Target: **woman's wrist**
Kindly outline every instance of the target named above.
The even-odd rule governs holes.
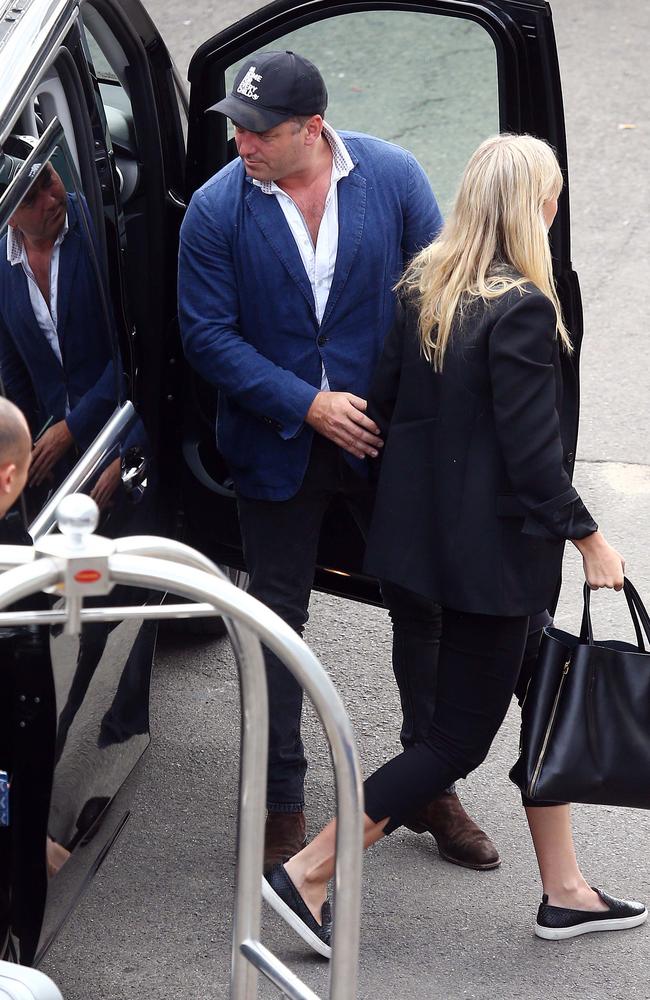
[[[571,539],[572,542],[582,554],[591,553],[596,551],[600,548],[608,545],[602,533],[598,529],[588,534],[581,538]]]

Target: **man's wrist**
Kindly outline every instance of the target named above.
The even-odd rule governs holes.
[[[320,401],[324,393],[324,390],[317,390],[305,414],[304,419],[305,422],[309,422],[310,418],[313,417],[315,408],[317,408]]]

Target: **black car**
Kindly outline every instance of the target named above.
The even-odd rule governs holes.
[[[176,271],[179,227],[191,192],[236,154],[226,120],[207,109],[225,95],[241,60],[263,48],[292,48],[315,60],[328,82],[332,124],[375,134],[409,147],[425,167],[444,210],[466,158],[479,141],[497,131],[529,132],[551,141],[565,170],[566,150],[561,90],[550,6],[542,0],[277,0],[204,43],[191,60],[189,97],[153,22],[139,0],[3,0],[0,4],[0,231],[38,189],[61,180],[77,245],[75,260],[60,257],[59,303],[62,356],[42,338],[37,358],[29,352],[42,332],[12,298],[16,319],[9,330],[0,318],[0,380],[3,393],[20,403],[29,418],[36,448],[56,422],[49,401],[63,390],[66,413],[78,408],[83,432],[48,464],[0,528],[2,541],[24,541],[52,529],[54,494],[109,485],[100,531],[111,535],[160,532],[182,538],[226,566],[243,569],[232,483],[214,442],[215,394],[184,362],[177,326]],[[87,625],[77,640],[43,627],[0,631],[4,659],[0,708],[0,768],[11,776],[11,825],[0,828],[0,956],[37,964],[128,818],[129,777],[147,747],[149,680],[156,637],[153,623],[130,619],[113,626]],[[377,585],[360,573],[361,539],[345,511],[333,508],[323,529],[316,586],[360,601],[378,601]],[[551,238],[561,304],[576,347],[582,335],[581,299],[570,257],[569,198],[566,185]],[[124,429],[112,411],[130,399],[138,417]],[[576,383],[579,350],[564,359],[566,380]],[[5,275],[21,265],[21,247],[11,243]],[[143,594],[123,588],[121,603],[141,603]],[[575,431],[577,412],[565,412],[562,419]],[[109,441],[98,450],[95,439],[104,431]]]

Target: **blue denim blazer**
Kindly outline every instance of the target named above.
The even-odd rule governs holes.
[[[409,256],[433,240],[443,221],[426,175],[412,154],[399,147],[366,135],[344,132],[342,136],[355,168],[338,182],[339,240],[334,277],[322,323],[318,324],[311,287],[296,244],[276,198],[266,195],[247,177],[240,159],[230,163],[195,192],[182,225],[179,268],[179,324],[187,359],[202,376],[219,390],[216,443],[229,466],[239,494],[253,498],[281,500],[293,497],[301,484],[307,465],[313,432],[303,420],[320,387],[322,361],[332,391],[349,391],[366,399],[371,377],[395,314],[394,286]],[[362,469],[364,464],[350,457],[348,461]]]

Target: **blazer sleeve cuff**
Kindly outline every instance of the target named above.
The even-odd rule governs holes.
[[[585,506],[575,488],[571,487],[563,493],[532,509],[525,519],[522,532],[526,534],[557,540],[580,539],[598,530],[598,526]]]
[[[70,432],[77,446],[84,449],[91,443],[92,437],[88,434],[85,421],[82,414],[78,413],[78,407],[69,412],[65,417],[65,421]]]
[[[279,419],[266,415],[262,415],[262,420],[276,431],[283,440],[290,440],[298,436],[304,427],[305,418],[316,396],[320,390],[298,379],[300,383],[297,389],[296,399],[292,400],[291,408],[284,408],[284,419]]]

